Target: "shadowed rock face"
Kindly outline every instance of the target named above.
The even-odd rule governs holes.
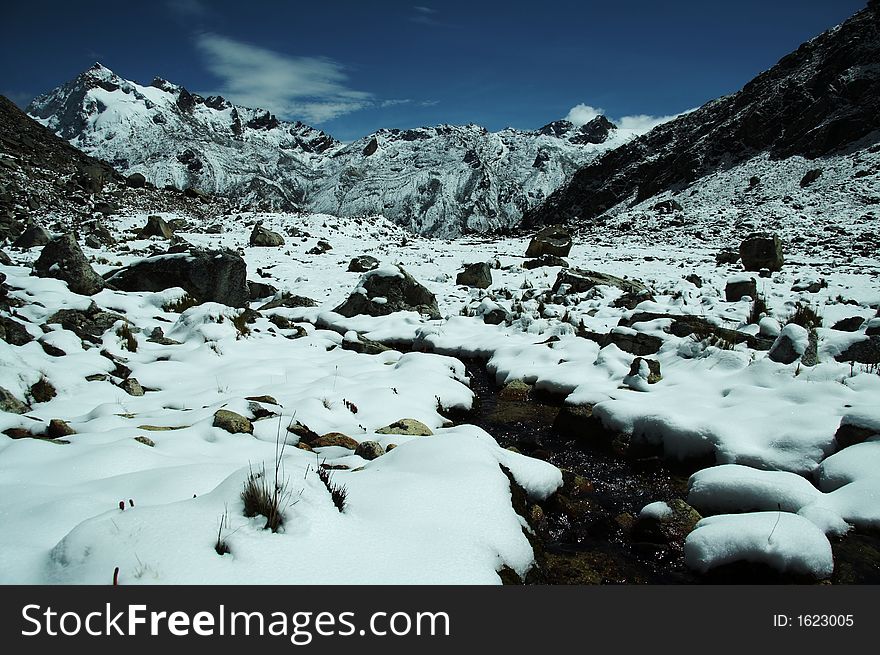
[[[34,266],[34,273],[40,277],[51,277],[66,281],[71,291],[84,295],[93,295],[101,290],[106,286],[103,279],[92,269],[79,246],[73,234],[66,234],[54,239],[44,246],[42,251]]]
[[[419,283],[401,267],[397,266],[393,269],[385,270],[381,269],[367,273],[361,279],[358,287],[343,304],[333,310],[347,318],[362,314],[374,316],[383,316],[399,311],[414,311],[427,316],[433,320],[441,317],[434,294]]]
[[[661,192],[679,190],[719,168],[732,166],[765,151],[777,160],[798,155],[814,160],[870,136],[871,143],[880,139],[880,43],[880,10],[874,2],[837,28],[828,31],[804,44],[732,95],[712,101],[697,110],[662,125],[580,169],[568,184],[552,194],[544,203],[524,216],[525,225],[537,226],[595,217],[609,208],[634,198],[637,203]]]
[[[245,307],[250,297],[246,277],[246,264],[240,256],[226,252],[201,250],[193,250],[188,253],[157,256],[142,260],[109,275],[108,282],[118,289],[125,291],[158,291],[179,286],[199,302],[217,302],[233,307]]]

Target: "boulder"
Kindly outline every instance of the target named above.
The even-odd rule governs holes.
[[[645,507],[640,514],[633,530],[632,540],[668,545],[677,548],[682,548],[686,537],[696,526],[702,517],[695,509],[680,499],[675,499],[662,503],[653,503]]]
[[[316,301],[310,298],[290,294],[285,292],[279,297],[267,302],[258,308],[258,311],[265,311],[278,308],[290,308],[313,307],[319,305]]]
[[[91,267],[72,233],[68,233],[53,239],[44,247],[40,255],[34,264],[33,273],[40,277],[50,277],[65,281],[72,292],[84,295],[94,295],[107,286],[104,281]]]
[[[11,318],[0,316],[0,340],[4,341],[12,345],[22,346],[34,340],[23,324]]]
[[[863,340],[858,341],[852,344],[845,350],[836,356],[835,359],[840,362],[849,361],[864,364],[876,364],[880,363],[880,336],[872,335]]]
[[[783,328],[768,352],[768,357],[773,361],[784,364],[790,364],[799,359],[805,352],[809,344],[809,334],[807,330],[801,326],[792,323],[787,325]]]
[[[491,286],[492,282],[492,278],[491,269],[488,263],[482,262],[465,264],[464,269],[457,274],[456,280],[456,284],[466,286],[485,289]]]
[[[552,289],[552,293],[558,293],[563,285],[567,285],[568,293],[583,293],[599,285],[613,286],[622,290],[626,293],[638,294],[649,291],[641,281],[633,279],[625,279],[596,271],[579,269],[560,270]]]
[[[30,222],[22,233],[12,244],[13,247],[27,249],[38,246],[44,246],[50,242],[51,238],[48,232],[35,222]]]
[[[144,390],[137,379],[133,377],[128,377],[119,384],[119,388],[126,392],[128,395],[135,396],[144,396],[145,394]]]
[[[363,459],[371,461],[385,454],[385,450],[377,441],[366,441],[359,443],[355,450],[355,454],[363,458]]]
[[[715,257],[716,265],[733,264],[737,263],[740,258],[739,252],[730,249],[726,249],[718,252]]]
[[[629,377],[638,377],[643,379],[649,384],[655,384],[662,379],[661,370],[659,361],[652,359],[648,359],[641,357],[636,357],[633,361],[629,373]]]
[[[736,302],[747,296],[753,299],[757,298],[757,283],[755,279],[750,277],[746,278],[737,276],[728,280],[725,287],[725,299],[729,302]]]
[[[59,419],[51,419],[48,426],[46,434],[50,438],[57,439],[76,434],[76,432],[66,421]]]
[[[160,216],[152,215],[147,217],[147,223],[138,234],[138,238],[148,238],[154,236],[169,240],[174,236],[174,231],[170,225]]]
[[[341,433],[336,432],[323,435],[307,442],[312,448],[336,446],[346,448],[352,450],[356,450],[359,444],[355,439]]]
[[[348,267],[348,272],[364,273],[376,269],[379,265],[379,260],[369,255],[360,255],[351,260]]]
[[[220,409],[215,412],[212,425],[233,434],[240,433],[244,433],[253,434],[253,427],[250,421],[244,416],[228,410]]]
[[[419,283],[399,265],[387,265],[366,273],[361,277],[358,286],[348,299],[333,311],[347,317],[351,317],[363,314],[374,316],[384,316],[400,311],[413,311],[426,315],[433,320],[441,317],[434,294]]]
[[[739,252],[742,263],[744,269],[750,271],[759,271],[765,268],[771,271],[779,271],[782,267],[784,260],[781,241],[776,234],[762,233],[753,233],[741,242]]]
[[[568,262],[561,257],[553,255],[542,255],[542,256],[532,259],[527,260],[522,263],[522,267],[528,270],[530,270],[542,267],[557,267],[568,268],[569,266]]]
[[[429,427],[419,421],[412,419],[401,419],[391,424],[375,431],[378,434],[388,434],[418,436],[430,436],[434,434]]]
[[[31,409],[23,402],[17,399],[13,394],[3,387],[0,387],[0,411],[16,414],[24,414]]]
[[[823,173],[823,169],[819,168],[811,169],[806,172],[802,178],[799,185],[803,188],[805,188],[810,185],[818,179]]]
[[[854,316],[845,318],[838,321],[833,325],[831,329],[847,332],[857,332],[865,321],[865,319],[861,316]]]
[[[146,184],[146,179],[144,175],[140,173],[133,173],[126,178],[126,183],[128,187],[133,188],[143,188]]]
[[[682,211],[682,206],[674,199],[667,200],[656,203],[652,208],[654,212],[661,214],[670,214],[678,211]]]
[[[524,255],[528,258],[535,258],[545,255],[553,255],[561,257],[566,257],[570,252],[572,245],[572,238],[570,232],[565,228],[559,225],[553,225],[544,228],[537,232],[533,237]]]
[[[217,302],[233,307],[245,307],[249,299],[245,261],[238,255],[223,251],[193,249],[186,253],[160,255],[137,261],[127,267],[108,274],[106,281],[121,291],[157,291],[180,286],[197,302]]]
[[[249,242],[252,247],[274,247],[283,246],[285,242],[283,236],[275,232],[271,231],[259,224],[256,224],[251,234]]]
[[[46,320],[46,324],[60,324],[64,329],[72,331],[82,340],[97,343],[101,343],[101,336],[118,321],[125,320],[122,315],[101,310],[93,301],[87,310],[72,310],[68,309],[60,310]]]

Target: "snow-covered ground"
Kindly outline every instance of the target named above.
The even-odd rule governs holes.
[[[741,272],[739,265],[715,265],[720,240],[577,240],[568,260],[574,266],[642,280],[655,294],[634,310],[613,306],[623,291],[603,285],[583,294],[549,294],[560,268],[522,269],[527,239],[468,237],[445,241],[417,238],[381,218],[339,218],[323,215],[247,214],[223,219],[224,233],[180,232],[191,244],[242,249],[250,278],[317,301],[316,307],[266,309],[244,334],[234,321],[242,311],[209,302],[177,314],[163,308],[181,292],[129,293],[107,290],[89,298],[70,293],[63,282],[29,275],[40,249],[10,253],[17,265],[0,267],[29,332],[67,353],[53,358],[35,341],[20,347],[0,341],[0,385],[22,400],[41,376],[51,381],[58,394],[22,415],[0,412],[0,431],[21,427],[40,435],[52,418],[64,419],[77,432],[62,443],[0,436],[0,581],[7,583],[109,583],[117,566],[121,583],[498,583],[502,565],[524,575],[534,561],[525,520],[514,512],[505,466],[536,501],[549,497],[563,481],[555,466],[501,448],[487,432],[469,425],[451,426],[440,410],[468,409],[474,399],[459,356],[483,356],[500,384],[518,379],[592,409],[605,428],[657,445],[671,458],[713,456],[718,465],[693,475],[688,501],[707,516],[687,540],[686,561],[697,571],[743,559],[826,578],[833,565],[828,536],[880,526],[879,437],[836,451],[835,433],[842,419],[880,429],[880,378],[875,367],[837,362],[834,357],[865,334],[830,329],[841,318],[873,318],[880,303],[877,259],[836,260],[828,253],[793,252],[783,270],[757,282],[769,309],[760,327],[747,324],[751,301],[725,302],[725,281]],[[669,318],[639,323],[629,330],[659,337],[662,380],[652,385],[629,374],[634,354],[578,336],[578,332],[608,333],[636,311],[700,316],[720,326],[775,338],[800,302],[820,314],[817,365],[780,364],[743,344],[729,347],[667,333]],[[347,318],[333,312],[359,284],[360,274],[347,272],[348,261],[362,253],[404,268],[436,295],[442,319],[429,321],[412,312]],[[278,436],[290,443],[281,460],[290,498],[279,533],[264,530],[265,519],[244,517],[240,492],[250,470],[274,467]],[[124,315],[138,344],[133,353],[115,328],[104,333],[99,346],[85,349],[77,336],[55,324],[45,336],[39,326],[61,308],[86,309],[92,299],[100,308]],[[285,428],[295,420],[319,434],[335,433],[397,447],[371,462],[338,445],[302,451]],[[144,256],[159,240],[129,240],[127,248],[84,249],[100,274]],[[277,415],[253,421],[253,434],[230,434],[211,423],[219,408],[254,418],[264,410]],[[493,285],[484,291],[454,284],[463,263],[491,261]],[[123,359],[147,393],[129,396],[108,377],[115,365],[101,350]],[[401,348],[376,355],[359,354],[340,347],[351,331]],[[348,489],[346,508],[340,513],[315,472],[319,461],[336,466],[332,480]],[[274,249],[247,246],[253,220],[285,235],[286,245]],[[387,435],[376,431],[403,418],[421,421],[433,436]],[[117,234],[144,225],[145,214],[111,219]],[[485,323],[480,314],[500,306],[509,316],[500,326]],[[146,340],[157,326],[178,345]],[[268,319],[280,314],[299,327],[282,329]],[[320,239],[333,247],[323,255],[307,254]],[[231,552],[216,554],[218,531]],[[792,291],[822,278],[817,291]]]

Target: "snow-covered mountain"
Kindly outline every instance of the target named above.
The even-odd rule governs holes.
[[[261,203],[274,207],[294,208],[302,204],[305,192],[324,154],[338,149],[341,145],[329,135],[303,124],[280,121],[268,112],[237,106],[218,96],[204,98],[159,78],[146,87],[123,79],[104,66],[96,64],[70,82],[34,100],[28,108],[28,113],[84,152],[108,161],[125,174],[139,172],[157,186],[171,185],[181,188],[195,187],[210,193],[229,194],[246,203]]]
[[[626,141],[631,135],[600,116],[580,127],[566,121],[555,121],[536,131],[506,129],[492,134],[479,126],[441,126],[409,130],[382,130],[346,145],[307,125],[281,121],[267,111],[236,106],[220,96],[203,97],[159,78],[146,87],[124,79],[98,63],[70,82],[32,101],[27,113],[88,154],[107,160],[124,173],[139,172],[157,186],[195,187],[211,193],[227,195],[246,205],[277,209],[323,211],[345,216],[380,214],[418,233],[441,236],[514,227],[524,212],[540,203],[578,169],[601,153]]]

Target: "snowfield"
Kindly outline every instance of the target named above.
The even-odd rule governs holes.
[[[317,302],[317,306],[268,308],[243,328],[243,310],[210,303],[170,312],[182,290],[132,293],[105,290],[91,297],[75,295],[63,282],[29,275],[40,249],[10,252],[15,265],[1,266],[18,319],[36,340],[17,347],[0,340],[0,386],[32,406],[25,414],[0,413],[0,432],[17,429],[41,436],[51,419],[64,419],[75,432],[56,440],[0,437],[0,583],[110,583],[118,566],[120,584],[181,583],[499,583],[502,566],[524,577],[535,561],[527,521],[514,510],[507,470],[533,501],[544,501],[562,486],[562,473],[552,465],[502,448],[485,430],[446,417],[470,409],[475,399],[461,357],[482,357],[500,385],[519,379],[574,406],[591,406],[593,426],[654,446],[673,459],[705,458],[716,463],[692,475],[687,501],[707,516],[687,538],[684,560],[697,572],[736,561],[760,562],[787,571],[827,578],[833,569],[830,541],[854,529],[880,528],[880,436],[841,449],[834,436],[842,421],[880,434],[880,378],[876,365],[839,362],[834,357],[865,336],[864,323],[855,333],[831,329],[842,318],[873,319],[880,303],[879,261],[787,249],[783,271],[755,279],[768,308],[760,324],[747,324],[753,300],[725,301],[725,286],[742,268],[715,264],[721,240],[634,238],[613,243],[578,237],[568,259],[572,266],[643,281],[654,294],[628,310],[617,287],[599,286],[581,294],[549,293],[560,267],[522,268],[527,239],[470,237],[441,241],[415,237],[382,218],[250,213],[222,218],[223,232],[209,235],[199,225],[176,233],[194,245],[241,250],[250,279]],[[772,362],[766,350],[670,333],[671,319],[660,317],[619,327],[637,311],[699,317],[717,326],[775,341],[800,302],[819,313],[817,365]],[[413,312],[346,318],[333,311],[371,275],[395,274],[397,263],[435,294],[442,319],[431,321]],[[274,467],[280,442],[287,444],[279,460],[288,495],[279,532],[264,529],[265,517],[245,518],[240,494],[250,472]],[[130,235],[123,246],[83,250],[101,274],[166,248],[167,241],[133,238],[147,215],[109,218],[113,233]],[[56,323],[40,329],[59,309],[88,309],[90,303],[121,316],[91,347]],[[635,356],[613,343],[603,346],[584,333],[655,337],[662,380],[651,382],[646,364],[630,373]],[[321,436],[333,433],[395,449],[369,460],[338,444],[301,450],[288,426],[297,422]],[[491,262],[492,285],[485,290],[454,284],[463,263]],[[253,221],[285,236],[282,247],[248,247]],[[232,433],[213,424],[221,408],[250,419],[253,432]],[[341,513],[315,471],[323,463],[331,466],[332,481],[348,490]],[[432,435],[389,434],[382,429],[406,418],[421,422]],[[145,392],[131,396],[115,382],[118,363],[128,367]],[[399,348],[366,355],[341,347],[352,340],[375,340]],[[347,272],[349,260],[368,253],[383,265],[371,274]],[[41,378],[50,381],[57,395],[40,403],[28,395]],[[660,520],[672,510],[656,503],[642,513]],[[791,289],[820,276],[825,280],[815,291]],[[507,316],[499,325],[482,320],[494,308]],[[321,239],[333,247],[322,254],[308,254]],[[36,338],[64,353],[49,355]],[[148,338],[160,327],[166,341]],[[218,537],[229,552],[215,552]],[[272,297],[250,303],[255,310]],[[123,334],[130,329],[136,350]]]

